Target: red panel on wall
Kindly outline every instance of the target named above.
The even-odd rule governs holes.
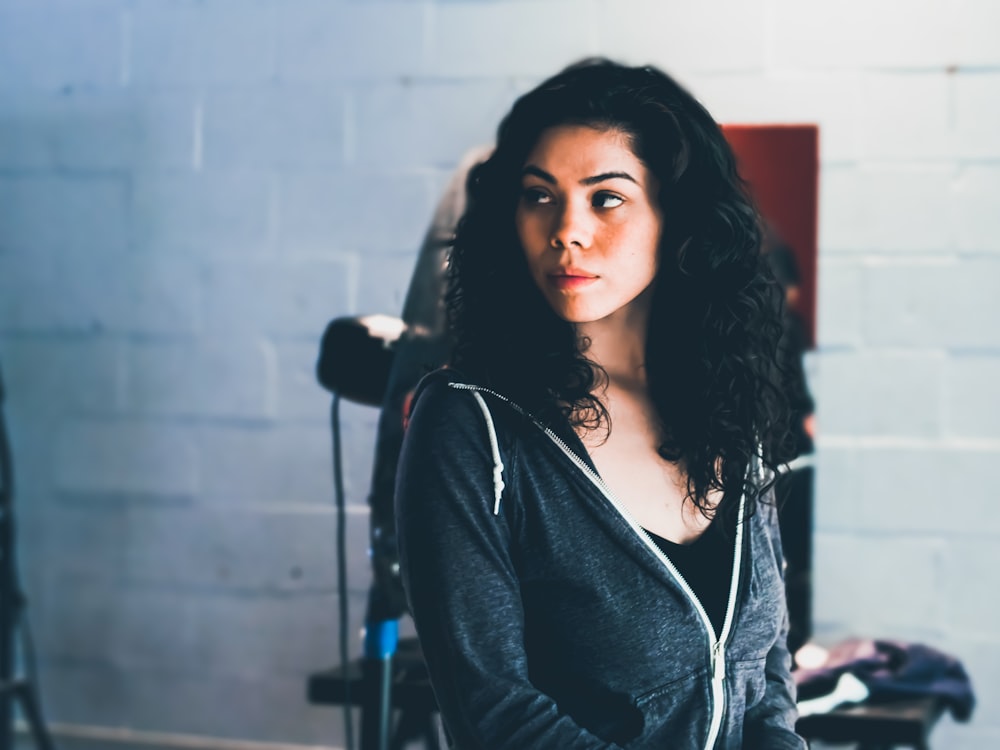
[[[803,319],[811,346],[815,345],[818,191],[818,128],[814,125],[724,125],[723,130],[736,155],[740,174],[749,183],[752,195],[760,211],[770,226],[791,249],[797,262],[801,283],[801,296],[796,309]]]

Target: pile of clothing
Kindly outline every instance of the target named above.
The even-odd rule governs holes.
[[[857,690],[845,700],[879,702],[909,698],[933,697],[942,701],[957,721],[968,721],[976,704],[970,677],[958,659],[925,645],[888,640],[850,639],[831,648],[820,665],[796,669],[793,673],[797,687],[800,708],[812,701],[835,693],[845,689],[845,685],[860,682],[868,692],[861,696]],[[841,680],[847,674],[857,680]]]

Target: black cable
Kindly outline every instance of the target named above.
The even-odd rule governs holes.
[[[348,660],[349,653],[348,636],[349,620],[347,582],[345,494],[343,482],[339,408],[340,397],[338,392],[334,390],[331,408],[331,428],[333,447],[333,463],[334,485],[337,513],[337,554],[339,610],[339,640],[344,693],[343,707],[344,713],[345,750],[353,750],[354,742],[353,721]]]

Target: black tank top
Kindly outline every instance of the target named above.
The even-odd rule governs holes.
[[[687,583],[703,606],[712,624],[717,638],[721,632],[726,614],[734,559],[735,543],[734,535],[723,532],[722,519],[717,517],[694,542],[687,544],[677,544],[646,530],[653,541],[670,560]]]

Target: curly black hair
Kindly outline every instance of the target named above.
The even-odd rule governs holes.
[[[500,126],[493,155],[469,174],[467,206],[450,253],[446,307],[452,346],[451,364],[466,376],[507,394],[544,423],[612,427],[597,393],[607,374],[586,357],[587,342],[579,339],[574,326],[556,315],[532,280],[513,220],[520,196],[523,164],[544,130],[558,125],[584,125],[625,134],[634,153],[660,181],[659,201],[664,221],[645,352],[648,388],[661,425],[660,456],[679,465],[687,476],[688,497],[706,515],[712,514],[709,492],[723,491],[720,509],[732,509],[744,493],[751,513],[772,482],[760,480],[761,474],[773,476],[789,457],[788,404],[782,388],[778,344],[782,333],[780,292],[761,257],[761,223],[721,130],[701,104],[671,77],[652,67],[629,67],[604,59],[590,59],[571,66],[519,98]]]

